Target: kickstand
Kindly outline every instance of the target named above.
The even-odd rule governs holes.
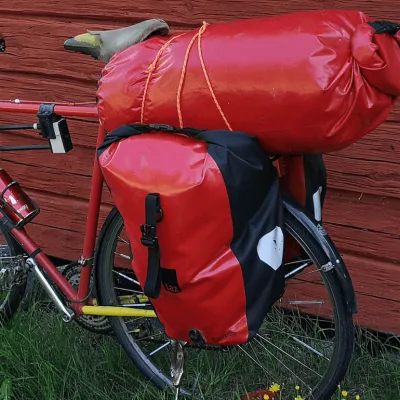
[[[172,340],[172,344],[173,354],[171,366],[171,376],[173,384],[175,388],[175,400],[178,400],[180,395],[180,385],[181,381],[184,371],[184,361],[185,363],[183,346],[186,343],[175,340]]]

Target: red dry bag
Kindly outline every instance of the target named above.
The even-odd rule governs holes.
[[[364,13],[355,11],[334,10],[296,13],[269,18],[252,19],[213,25],[204,25],[198,30],[177,33],[169,37],[153,37],[117,53],[104,68],[97,93],[99,116],[108,132],[126,123],[165,123],[176,126],[193,126],[209,129],[239,130],[258,137],[263,148],[274,154],[297,154],[330,152],[342,149],[369,133],[386,119],[396,97],[400,95],[400,68],[399,25],[387,22],[372,22]]]
[[[117,207],[122,215],[133,253],[132,267],[145,293],[151,300],[168,336],[180,340],[218,345],[245,343],[254,336],[274,302],[284,293],[283,247],[284,241],[283,209],[277,172],[270,159],[261,148],[256,138],[240,132],[180,130],[170,128],[169,132],[154,132],[161,127],[134,125],[121,127],[107,136],[105,142],[99,149],[99,162],[105,179]]]

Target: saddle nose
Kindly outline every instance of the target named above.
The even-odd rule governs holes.
[[[77,52],[87,55],[89,55],[95,59],[99,59],[101,50],[101,40],[98,35],[94,35],[90,33],[85,33],[72,38],[67,39],[64,43],[65,50]]]

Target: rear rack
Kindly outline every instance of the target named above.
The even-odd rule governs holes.
[[[55,104],[40,104],[37,111],[38,122],[32,124],[0,125],[0,131],[31,130],[37,130],[41,136],[49,141],[49,145],[35,145],[13,146],[0,146],[0,151],[13,151],[36,150],[50,150],[54,153],[67,153],[73,148],[66,119],[54,112]]]

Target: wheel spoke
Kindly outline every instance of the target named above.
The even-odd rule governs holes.
[[[299,344],[300,344],[304,347],[313,352],[320,357],[324,358],[325,360],[330,361],[330,359],[326,357],[321,353],[309,345],[297,338],[293,336],[291,336],[291,340],[292,339]]]
[[[296,337],[305,339],[309,339],[315,341],[327,343],[332,343],[332,341],[328,340],[312,338],[308,336],[296,334]],[[264,330],[270,332],[278,333],[290,337],[292,336],[292,333],[283,332],[283,331],[266,328],[262,330]]]
[[[311,393],[312,389],[309,385],[308,385],[296,374],[283,362],[268,349],[267,349],[265,345],[262,344],[259,340],[255,339],[257,343],[259,343],[267,352],[269,354],[277,361],[295,377],[305,386],[310,390]]]
[[[321,375],[315,371],[299,360],[282,349],[277,346],[269,340],[266,338],[258,334],[257,333],[257,337],[261,338],[264,341],[278,350],[287,356],[291,359],[295,361],[307,369],[315,374],[320,377],[322,377],[322,375]]]
[[[118,240],[128,245],[129,247],[129,242],[121,237],[119,236],[118,235]]]
[[[115,289],[122,290],[133,293],[139,294],[143,294],[143,292],[141,291],[125,288],[119,287],[114,287]]]
[[[144,307],[151,306],[151,304],[149,303],[140,303],[138,304],[122,304],[122,307]]]
[[[171,344],[171,341],[169,341],[160,346],[156,349],[150,353],[149,353],[147,357],[149,358],[151,357],[168,346]]]
[[[307,264],[312,263],[312,260],[310,259],[306,259],[304,260],[297,260],[289,262],[287,262],[283,265],[286,266],[302,263],[306,263]]]
[[[125,259],[130,260],[131,260],[131,257],[125,254],[117,252],[115,252],[113,253]]]
[[[113,270],[111,271],[116,274],[117,274],[117,275],[122,277],[131,282],[136,284],[136,285],[140,286],[140,283],[136,280],[120,272]]]
[[[298,272],[304,269],[310,265],[308,262],[303,264],[302,265],[285,275],[285,279],[287,279],[291,276],[296,274]]]
[[[259,361],[254,358],[246,351],[242,345],[238,345],[239,349],[246,355],[257,365],[269,376],[275,381],[276,381],[274,377],[271,374]],[[249,343],[253,351],[256,355],[256,356],[258,360],[257,354],[254,350],[251,343]]]
[[[321,272],[322,270],[321,268],[310,271],[298,274],[299,275],[296,275],[295,279],[298,279],[300,277],[309,275],[317,272]]]

